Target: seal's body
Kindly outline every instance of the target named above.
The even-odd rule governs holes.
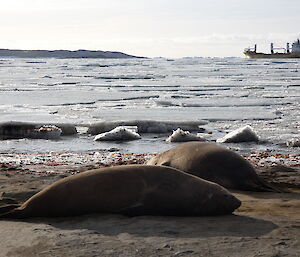
[[[172,168],[160,166],[136,165],[128,165],[105,168],[89,171],[62,179],[56,182],[30,198],[20,206],[9,211],[3,212],[0,218],[19,218],[42,217],[73,216],[94,213],[116,213],[130,215],[170,215],[187,216],[231,214],[241,203],[224,188],[216,184],[201,179]]]
[[[149,165],[160,165],[172,167],[191,174],[206,180],[214,182],[227,188],[250,191],[281,191],[270,185],[257,175],[252,165],[245,159],[243,157],[232,151],[216,144],[203,142],[187,142],[179,145],[154,157],[146,163]]]

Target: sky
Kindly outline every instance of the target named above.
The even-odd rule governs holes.
[[[218,57],[231,56],[243,57],[243,49],[256,43],[259,51],[269,51],[271,41],[277,47],[285,46],[287,42],[293,43],[300,35],[300,0],[294,0],[192,0],[2,0],[0,7],[0,48],[21,49],[45,49],[49,50],[62,49],[76,50],[81,49],[113,51],[119,51],[138,56],[178,58],[188,56]]]

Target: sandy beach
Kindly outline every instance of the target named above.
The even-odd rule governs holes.
[[[286,188],[290,192],[282,193],[250,192],[232,192],[242,201],[242,205],[233,215],[206,217],[170,217],[152,216],[130,217],[118,215],[92,215],[68,218],[41,218],[18,221],[0,220],[1,237],[0,244],[1,251],[0,256],[132,256],[237,256],[252,257],[259,256],[272,257],[287,256],[296,257],[300,256],[300,172],[298,159],[299,155],[284,155],[253,154],[246,156],[257,168],[260,175],[273,184]],[[1,154],[0,176],[1,200],[1,205],[14,202],[21,202],[51,183],[63,177],[87,170],[105,166],[142,163],[153,155],[142,154],[98,153],[81,154],[67,153],[53,154]]]

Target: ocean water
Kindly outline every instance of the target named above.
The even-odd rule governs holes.
[[[38,122],[51,124],[60,122],[75,124],[78,130],[78,135],[62,137],[61,140],[24,139],[12,140],[1,140],[0,152],[62,152],[67,151],[82,152],[116,148],[123,152],[153,153],[163,151],[175,145],[164,141],[171,133],[161,133],[143,134],[142,139],[123,143],[117,142],[93,142],[93,136],[86,133],[88,126],[97,122],[127,120],[136,120],[186,122],[200,122],[204,120],[208,123],[200,127],[207,129],[203,135],[209,140],[213,141],[231,131],[250,124],[263,142],[259,143],[228,144],[226,145],[246,152],[257,151],[266,151],[300,153],[299,147],[286,147],[286,141],[300,137],[300,59],[282,59],[256,60],[241,58],[185,58],[172,60],[163,58],[145,59],[34,59],[0,58],[0,122],[9,121],[17,121]]]

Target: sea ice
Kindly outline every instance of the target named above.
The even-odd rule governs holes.
[[[199,137],[190,133],[189,131],[185,131],[179,128],[175,131],[174,130],[171,136],[169,136],[166,140],[166,142],[180,142],[197,141],[204,141],[206,140],[201,137]]]
[[[229,133],[222,138],[217,139],[217,142],[222,143],[230,143],[249,142],[258,142],[259,140],[258,136],[257,135],[253,130],[251,126],[247,125],[246,126],[239,128]]]
[[[123,141],[136,140],[141,138],[139,134],[122,126],[119,126],[108,132],[102,133],[98,135],[94,138],[94,141]]]

